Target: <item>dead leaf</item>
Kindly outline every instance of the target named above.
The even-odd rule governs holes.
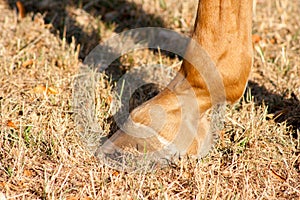
[[[91,200],[93,199],[89,197],[86,197],[82,198],[82,200]]]
[[[271,170],[271,165],[270,167],[271,163],[269,163],[268,168],[273,176],[279,180],[283,182],[284,182],[288,179],[286,178],[285,178],[277,173],[272,169]]]
[[[21,19],[25,17],[25,15],[26,15],[24,6],[21,1],[17,1],[16,4],[17,8],[19,12],[19,18]]]
[[[271,113],[266,115],[267,119],[273,119],[274,118],[274,114]]]
[[[105,104],[106,102],[109,106],[111,104],[113,100],[112,96],[108,96],[105,100]]]
[[[0,182],[0,187],[5,188],[6,184],[5,182]]]
[[[48,87],[47,93],[51,94],[55,94],[53,95],[58,94],[58,92],[56,88],[52,87]]]
[[[78,197],[70,196],[72,197],[68,197],[65,199],[70,200],[79,200],[79,198]]]
[[[259,43],[261,41],[261,37],[257,34],[253,34],[252,37],[252,42],[255,44]]]
[[[287,179],[283,177],[277,173],[272,169],[270,169],[271,173],[273,176],[281,181],[285,182],[286,180]]]
[[[33,59],[29,59],[31,60],[28,60],[22,63],[22,67],[26,67],[30,66],[34,63]]]
[[[276,44],[277,43],[277,39],[274,37],[270,39],[270,43],[272,44]]]
[[[37,86],[33,89],[33,91],[34,93],[39,94],[43,93],[50,94],[54,94],[52,95],[58,94],[58,93],[57,89],[53,87],[48,87],[47,89],[47,87],[43,85],[39,85]]]
[[[37,94],[46,92],[46,87],[43,85],[39,85],[37,86],[33,89],[34,94],[35,93],[37,93]]]
[[[111,174],[114,176],[118,176],[120,173],[117,171],[115,171]]]
[[[31,170],[29,170],[25,169],[23,173],[24,176],[27,177],[32,177],[33,174]]]
[[[9,127],[16,129],[17,129],[17,127],[13,121],[9,120],[8,120],[6,125]]]

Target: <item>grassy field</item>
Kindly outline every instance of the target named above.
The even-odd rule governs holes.
[[[227,108],[224,135],[209,155],[200,160],[186,159],[162,169],[156,169],[151,172],[138,172],[128,173],[108,168],[96,159],[85,149],[76,133],[72,100],[73,82],[77,75],[78,66],[93,47],[119,32],[132,28],[146,26],[162,26],[189,35],[192,27],[196,6],[195,0],[154,0],[150,1],[136,0],[101,0],[93,4],[86,0],[78,1],[24,1],[26,15],[23,19],[17,12],[14,1],[0,0],[0,182],[0,200],[13,199],[213,199],[300,199],[300,48],[300,0],[257,0],[253,21],[254,65],[247,90],[240,102]],[[117,77],[133,66],[142,66],[150,63],[154,64],[175,65],[179,60],[166,55],[161,55],[151,51],[145,50],[124,56],[114,64],[114,72]],[[97,96],[97,116],[104,133],[108,134],[111,128],[111,117],[110,102],[113,84],[111,80],[103,78],[99,82],[99,92]]]

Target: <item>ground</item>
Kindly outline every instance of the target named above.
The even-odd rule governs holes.
[[[0,145],[0,199],[169,199],[300,199],[300,79],[300,0],[256,0],[253,22],[253,35],[254,63],[248,87],[241,101],[227,108],[224,130],[221,139],[209,155],[200,160],[186,159],[161,169],[156,169],[151,172],[136,172],[128,173],[108,168],[92,156],[84,147],[76,132],[72,96],[73,82],[77,75],[79,64],[93,47],[119,32],[133,28],[147,26],[157,26],[169,28],[178,32],[189,35],[192,27],[196,6],[195,0],[176,1],[172,0],[161,0],[145,1],[141,0],[65,1],[24,1],[25,13],[17,9],[14,1],[0,0]],[[175,65],[180,59],[171,55],[146,50],[125,55],[113,64],[116,77],[134,66],[142,66],[150,63],[154,64]],[[110,107],[114,79],[104,78],[99,81],[96,105],[98,121],[105,134],[110,132],[112,115]]]

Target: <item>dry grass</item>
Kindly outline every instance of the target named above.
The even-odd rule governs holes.
[[[179,2],[174,0],[148,1],[141,5],[142,0],[118,1],[100,1],[101,4],[89,5],[87,13],[79,7],[87,5],[85,0],[67,7],[64,15],[56,17],[69,18],[62,23],[52,20],[54,25],[45,25],[42,16],[36,13],[38,8],[32,7],[35,14],[29,13],[21,21],[14,11],[4,1],[0,0],[0,135],[0,199],[226,199],[300,199],[300,137],[299,130],[300,66],[300,4],[298,0],[258,0],[254,23],[253,33],[259,35],[260,39],[255,45],[255,58],[251,82],[244,98],[227,112],[224,138],[216,146],[210,155],[198,161],[186,159],[169,167],[148,172],[130,173],[118,172],[101,164],[83,148],[75,130],[72,106],[72,83],[78,69],[78,54],[84,57],[89,46],[109,38],[114,32],[143,25],[162,25],[184,33],[189,33],[195,7],[195,1],[189,0]],[[112,94],[107,79],[100,82],[101,100],[98,116],[103,130],[108,133],[110,126],[109,98]],[[123,57],[116,65],[123,71],[134,65],[161,62],[156,53],[146,51]],[[164,64],[176,63],[177,59],[163,56]],[[58,30],[64,30],[64,26],[68,30],[60,36],[52,33]],[[49,11],[46,19],[57,19]],[[82,46],[71,39],[72,34]],[[85,37],[93,37],[89,43]],[[90,26],[81,21],[88,20]],[[27,1],[26,7],[34,1]],[[43,6],[42,11],[48,11]]]

